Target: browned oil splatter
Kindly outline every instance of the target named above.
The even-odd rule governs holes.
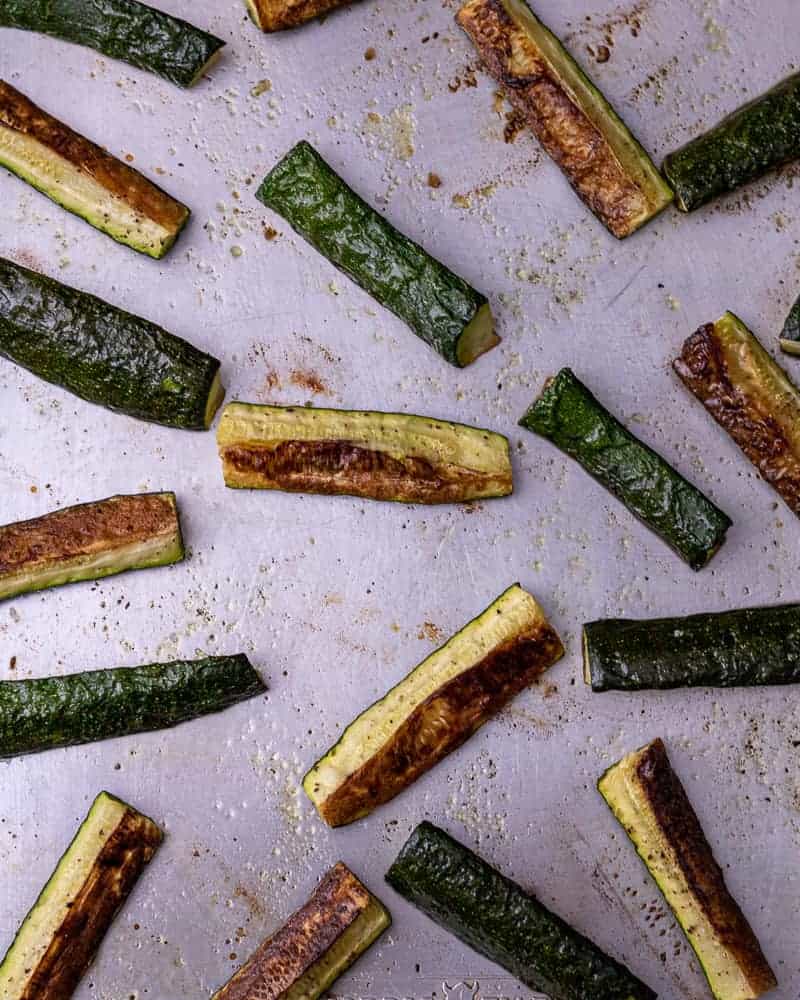
[[[517,137],[526,127],[526,121],[524,115],[520,112],[515,110],[505,112],[506,121],[503,131],[503,138],[506,143],[513,143]]]
[[[584,39],[591,40],[596,46],[598,37],[602,39],[603,45],[609,48],[613,47],[615,34],[621,30],[627,29],[634,38],[639,36],[642,29],[642,24],[650,5],[650,0],[640,0],[629,6],[619,7],[600,20],[596,20],[590,15],[586,15],[584,19],[579,25],[566,35],[564,40],[568,45]]]
[[[307,390],[315,394],[330,395],[330,390],[319,375],[312,370],[294,369],[289,373],[289,378],[292,384],[296,386]]]
[[[431,188],[438,189],[442,184],[441,178],[437,173],[433,172],[429,172],[427,178],[427,185]]]
[[[234,889],[233,894],[234,898],[241,899],[247,907],[250,919],[261,919],[265,916],[266,912],[264,905],[258,895],[239,882]]]
[[[367,61],[371,61],[375,59],[377,54],[375,48],[370,46],[365,50],[364,55],[364,59]]]
[[[429,621],[425,621],[421,626],[417,636],[418,639],[433,642],[441,642],[443,637],[442,631],[433,623]]]
[[[467,64],[458,74],[451,78],[447,86],[451,93],[457,93],[462,87],[477,87],[477,82],[476,67]]]
[[[263,228],[263,234],[266,240],[271,241],[277,238],[280,234],[275,228],[270,225],[265,224]]]
[[[42,264],[38,257],[31,251],[26,249],[21,249],[12,254],[13,259],[21,265],[37,271],[43,271],[44,269]]]

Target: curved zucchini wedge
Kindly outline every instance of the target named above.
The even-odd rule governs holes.
[[[482,613],[425,660],[377,702],[355,719],[347,728],[338,742],[312,767],[303,780],[303,788],[325,822],[334,827],[354,822],[388,801],[468,739],[480,727],[562,656],[565,648],[534,598],[518,585],[513,585]]]
[[[499,964],[527,986],[546,993],[553,1000],[655,1000],[656,994],[619,963],[608,956],[522,888],[442,830],[427,821],[417,826],[387,873],[387,882],[412,904],[480,954]]]
[[[181,561],[185,556],[175,495],[171,493],[156,494],[120,495],[99,501],[63,508],[40,517],[0,526],[0,600],[31,592],[80,581],[93,580],[131,570],[167,565]]]
[[[264,32],[273,32],[291,28],[301,25],[312,19],[324,16],[333,10],[347,4],[349,0],[246,0],[248,11],[253,22]]]
[[[308,901],[272,936],[264,942],[227,984],[214,994],[213,1000],[318,1000],[341,974],[376,940],[392,922],[389,913],[344,864],[339,862],[327,872]]]
[[[662,171],[675,190],[678,208],[688,213],[718,196],[727,193],[800,156],[800,72],[789,77],[758,98],[738,109],[712,129],[665,158]]]
[[[244,654],[238,654],[117,669],[90,671],[64,676],[0,682],[0,758],[4,758],[166,728],[223,709],[264,692],[266,688]]]
[[[405,236],[360,198],[307,141],[300,142],[290,150],[265,178],[256,195],[260,201],[284,217],[296,231],[333,264],[378,301],[406,322],[413,332],[453,365],[464,367],[499,343],[487,298]]]
[[[0,79],[0,164],[66,209],[119,242],[156,259],[162,258],[172,246],[189,218],[189,209],[171,197],[141,174],[32,103],[27,97]]]
[[[121,310],[88,293],[73,288],[0,257],[0,354],[41,378],[59,386],[88,401],[137,418],[187,430],[208,429],[224,396],[219,374],[220,362],[151,322]]]
[[[684,559],[692,569],[699,570],[711,559],[721,545],[732,522],[723,512],[656,453],[627,430],[590,392],[568,368],[547,382],[541,394],[520,421],[520,425],[546,438],[571,457]]]
[[[583,626],[584,679],[596,693],[611,690],[632,691],[686,687],[724,687],[772,685],[800,683],[800,604],[742,609],[649,620],[606,619],[588,623]]]
[[[798,297],[791,309],[786,319],[780,335],[780,347],[784,352],[795,356],[800,355],[800,297]]]
[[[216,432],[225,482],[228,487],[274,489],[296,492],[354,495],[371,499],[434,504],[466,501],[507,495],[513,491],[508,441],[501,435],[473,427],[405,414],[259,405],[234,402],[226,406]]]
[[[33,31],[91,48],[110,58],[123,61],[135,67],[160,76],[181,87],[191,87],[206,71],[217,57],[225,42],[181,19],[134,0],[0,0],[0,26]]]
[[[5,1000],[64,1000],[72,995],[92,960],[114,918],[161,842],[163,834],[153,821],[107,792],[101,792],[95,800],[85,820],[21,926],[0,967],[0,996]]]
[[[559,166],[579,196],[616,238],[626,238],[671,204],[674,195],[642,147],[605,98],[557,38],[522,0],[468,0],[455,17],[458,23],[471,38],[489,74],[502,86],[506,95],[536,135],[546,152]]]
[[[703,404],[711,415],[728,433],[764,478],[779,494],[794,513],[800,517],[800,392],[742,321],[730,311],[718,320],[698,329],[683,345],[680,357],[673,362],[673,368],[686,386]]]
[[[599,791],[630,838],[672,910],[696,954],[717,1000],[753,1000],[778,985],[748,922],[728,890],[722,873],[679,778],[672,769],[663,741],[657,740],[628,755],[604,773],[598,784]]]

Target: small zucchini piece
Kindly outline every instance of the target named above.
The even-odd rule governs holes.
[[[381,500],[426,503],[450,503],[502,496],[512,493],[512,473],[506,437],[474,427],[405,414],[246,404],[235,402],[225,408],[216,434],[226,486],[327,494],[346,494]]]
[[[732,313],[726,312],[719,320],[701,327],[684,342],[680,356],[673,363],[673,368],[686,386],[700,401],[721,427],[726,430],[746,456],[796,515],[800,516],[800,393],[786,373],[772,358],[742,321]]]
[[[213,1000],[318,1000],[344,971],[381,935],[391,922],[389,913],[344,864],[339,862],[327,872],[308,901],[273,935],[263,943],[227,984],[214,994]]]
[[[248,11],[253,22],[264,32],[274,32],[302,25],[308,21],[326,15],[331,11],[346,4],[349,0],[246,0]]]
[[[624,829],[674,913],[697,956],[717,1000],[753,1000],[777,985],[775,977],[749,924],[727,888],[723,875],[680,780],[672,768],[663,741],[657,740],[628,755],[607,770],[598,783],[599,791]]]
[[[20,928],[0,966],[0,996],[5,1000],[66,1000],[71,997],[92,960],[114,918],[161,842],[163,835],[155,823],[129,805],[105,792],[100,792],[86,818]]]
[[[673,195],[648,155],[615,111],[559,40],[533,12],[524,0],[468,0],[455,17],[458,23],[470,36],[489,74],[502,86],[506,96],[536,135],[546,152],[559,166],[579,196],[616,238],[626,238],[672,203]]]
[[[546,438],[571,457],[669,545],[695,570],[702,569],[720,547],[732,522],[723,512],[656,453],[627,430],[590,392],[569,369],[565,368],[547,382],[541,394],[520,421],[520,425]]]
[[[0,79],[0,164],[60,205],[118,241],[154,258],[162,258],[172,246],[189,218],[189,209],[171,197],[137,171],[114,157],[31,102],[27,97]]]
[[[743,106],[724,119],[715,127],[666,157],[662,171],[675,190],[678,208],[688,213],[720,195],[727,193],[800,156],[800,72],[789,77],[758,98]]]
[[[134,0],[0,0],[0,26],[37,32],[94,49],[104,55],[157,75],[181,87],[191,87],[208,69],[225,43],[213,35],[181,19]]]
[[[0,682],[0,759],[165,728],[218,711],[264,692],[266,688],[244,654],[115,669],[90,671],[64,676]]]
[[[416,827],[385,876],[388,883],[407,900],[478,953],[501,966],[527,986],[546,993],[553,1000],[655,1000],[656,994],[626,969],[547,908],[515,882],[500,873],[472,851],[429,822],[423,822]]]
[[[563,655],[564,647],[535,599],[516,583],[437,651],[430,655],[399,683],[352,722],[335,745],[307,772],[302,786],[324,821],[333,827],[351,823],[387,802],[455,749]]]
[[[155,324],[117,308],[88,293],[76,289],[0,257],[0,354],[41,378],[59,386],[88,401],[137,418],[187,430],[208,429],[224,396],[219,374],[220,362]]]
[[[286,219],[315,249],[372,296],[406,322],[413,332],[452,364],[462,368],[499,343],[487,298],[401,233],[357,195],[308,142],[302,141],[286,154],[265,178],[257,193],[258,199]]]
[[[175,495],[171,493],[120,495],[103,500],[60,509],[40,517],[0,526],[0,600],[69,583],[97,579],[130,570],[167,565],[181,561],[185,556]]]
[[[800,355],[800,297],[798,297],[791,309],[785,321],[780,337],[780,346],[783,351],[794,356]]]
[[[800,604],[741,609],[648,620],[611,619],[589,622],[583,626],[584,679],[596,693],[610,690],[631,691],[685,687],[733,687],[800,683]]]

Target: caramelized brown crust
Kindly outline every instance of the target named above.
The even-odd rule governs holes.
[[[756,996],[778,985],[752,929],[725,885],[724,877],[681,783],[671,766],[663,742],[658,739],[648,746],[636,768],[638,783],[656,818],[664,839],[674,852],[684,877],[693,897],[714,930],[714,938],[730,952]]]
[[[338,826],[352,822],[391,799],[469,738],[477,729],[554,663],[565,652],[560,638],[546,621],[537,627],[495,648],[483,660],[438,689],[414,709],[390,741],[319,806],[320,814],[329,825]]]
[[[471,499],[491,485],[493,493],[511,492],[511,476],[490,475],[451,465],[435,466],[425,459],[411,455],[398,458],[378,450],[373,450],[342,440],[293,440],[282,442],[271,448],[234,445],[223,448],[221,454],[229,485],[257,486],[293,492],[352,495],[380,500],[399,500],[422,503],[443,503]]]
[[[85,883],[73,901],[68,913],[20,995],[18,1000],[70,1000],[83,974],[89,965],[115,915],[129,894],[145,865],[149,862],[162,840],[162,833],[154,823],[130,809],[124,815],[100,853]]]
[[[336,941],[369,905],[371,897],[368,891],[345,865],[339,862],[327,872],[310,899],[271,937],[262,943],[246,963],[216,995],[212,1000],[277,1000],[310,968],[323,957]]]
[[[266,32],[272,32],[298,26],[312,19],[323,15],[334,9],[345,5],[349,0],[250,0],[251,4],[255,11],[258,26]]]
[[[643,193],[627,175],[605,137],[587,116],[572,100],[541,58],[535,45],[507,12],[501,0],[470,0],[456,15],[457,22],[470,36],[488,72],[503,88],[509,100],[533,131],[546,151],[562,170],[580,197],[617,238],[624,238],[638,226],[630,221],[639,218],[649,209]]]
[[[123,200],[135,211],[172,232],[179,230],[190,213],[186,207],[172,198],[137,171],[114,157],[34,104],[24,95],[0,79],[0,124],[32,138],[72,164],[74,168],[90,176],[113,195]]]
[[[764,478],[781,496],[794,513],[800,516],[800,458],[779,424],[769,412],[769,399],[760,400],[754,393],[745,394],[732,380],[713,324],[705,324],[685,341],[679,358],[673,362],[673,368],[687,387],[703,404],[715,420],[725,429]]]
[[[0,573],[5,574],[80,557],[133,544],[162,535],[166,538],[180,532],[174,497],[162,493],[113,497],[102,501],[64,508],[41,517],[0,527]]]

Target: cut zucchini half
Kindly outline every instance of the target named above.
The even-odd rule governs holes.
[[[213,1000],[318,1000],[341,974],[376,940],[392,922],[389,913],[344,864],[339,862],[327,872],[308,901],[272,936],[264,942],[227,984],[214,994]]]
[[[95,800],[85,820],[21,926],[0,967],[0,996],[5,1000],[64,1000],[72,995],[94,956],[115,916],[158,847],[163,835],[154,822],[125,803],[102,791]]]
[[[717,1000],[753,1000],[777,985],[775,977],[750,926],[726,886],[723,875],[679,778],[672,769],[663,741],[658,740],[628,755],[604,773],[598,784],[599,791],[628,835],[674,913],[697,956]]]
[[[349,0],[246,0],[249,15],[258,28],[265,32],[274,32],[302,25],[308,21],[325,15],[331,11],[347,4]]]
[[[780,335],[780,347],[786,353],[796,356],[800,355],[800,296],[794,303],[786,319]]]
[[[475,731],[563,655],[564,647],[535,599],[516,583],[437,651],[431,654],[398,684],[351,723],[336,744],[308,771],[302,786],[323,819],[331,826],[348,825],[391,799],[469,738]]]
[[[469,426],[404,414],[339,410],[305,407],[280,407],[231,402],[225,409],[216,432],[225,482],[228,487],[272,489],[323,494],[347,494],[375,499],[422,503],[448,503],[503,496],[512,492],[512,476],[508,440],[501,435]]]
[[[455,19],[470,36],[489,73],[503,87],[504,92],[586,204],[615,237],[625,238],[670,205],[674,194],[638,141],[555,35],[538,18],[524,0],[469,0],[459,11]]]
[[[800,392],[787,375],[740,319],[727,311],[720,319],[697,330],[684,344],[680,356],[673,363],[674,369],[685,385],[703,404],[710,414],[728,433],[764,478],[779,494],[794,513],[800,517]]]
[[[0,527],[0,600],[69,583],[97,579],[130,570],[162,566],[178,562],[185,558],[176,499],[173,493],[114,496],[104,500],[63,508],[40,517]]]
[[[154,258],[162,258],[172,246],[189,218],[189,209],[171,197],[137,171],[114,157],[31,102],[27,97],[0,79],[0,164],[69,211],[79,216],[117,241]]]

